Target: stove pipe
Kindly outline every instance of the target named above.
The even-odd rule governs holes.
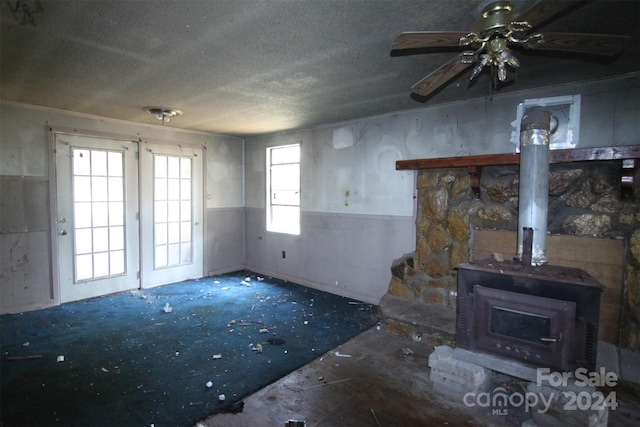
[[[546,246],[548,207],[549,166],[549,145],[552,117],[550,112],[537,108],[525,110],[521,121],[520,142],[520,170],[519,193],[518,246],[516,259],[534,266],[540,266],[547,262]],[[533,230],[530,259],[528,253],[523,257],[525,240],[524,228]]]

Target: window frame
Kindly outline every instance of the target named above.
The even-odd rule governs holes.
[[[300,196],[301,188],[301,141],[296,143],[271,146],[266,148],[266,171],[265,175],[266,183],[266,231],[269,232],[293,235],[300,235],[300,223],[301,201]],[[292,188],[273,188],[273,178],[274,170],[278,169],[282,170],[297,165],[297,185]],[[289,149],[295,147],[298,151],[297,161],[279,161],[274,164],[273,153],[277,150]],[[289,196],[293,195],[294,201],[289,200],[281,204],[274,203],[275,197],[274,193],[289,193]],[[286,211],[291,211],[295,209],[293,216],[296,221],[295,225],[290,225],[291,218],[282,217],[283,213],[279,213],[274,212],[274,207],[279,207]]]

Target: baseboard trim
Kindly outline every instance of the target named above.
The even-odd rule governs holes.
[[[248,265],[244,268],[260,275],[268,276],[295,283],[315,289],[363,302],[372,304],[379,305],[379,299],[376,299],[371,296],[339,287],[329,285],[285,274],[275,272],[258,267],[256,266]]]

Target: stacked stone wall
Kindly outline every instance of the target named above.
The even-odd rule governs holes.
[[[519,173],[517,166],[500,167],[485,167],[481,169],[480,198],[472,198],[469,176],[465,168],[424,170],[419,171],[417,182],[416,250],[395,261],[392,267],[392,279],[389,289],[389,294],[417,300],[430,305],[455,309],[456,301],[456,280],[453,267],[470,260],[470,239],[472,229],[517,230]],[[640,191],[636,184],[634,200],[623,200],[620,195],[622,172],[621,161],[609,161],[550,165],[548,232],[554,234],[624,239],[627,244],[623,292],[620,344],[624,348],[640,349]],[[640,173],[636,172],[635,183],[640,182]]]

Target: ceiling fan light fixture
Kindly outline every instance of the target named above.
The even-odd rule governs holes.
[[[498,64],[498,70],[497,72],[498,80],[502,82],[506,80],[507,76],[507,72],[503,61]]]
[[[516,12],[513,5],[514,1],[502,0],[496,1],[484,0],[480,3],[491,2],[483,8],[481,18],[471,25],[469,32],[428,31],[404,32],[395,39],[392,45],[392,53],[404,50],[408,53],[418,53],[419,49],[446,48],[456,49],[462,46],[468,46],[474,49],[452,58],[411,87],[413,92],[423,97],[428,96],[469,68],[474,67],[470,80],[475,79],[489,65],[493,85],[496,89],[501,82],[506,82],[509,78],[509,73],[521,65],[519,59],[514,56],[508,46],[546,51],[572,52],[593,55],[614,56],[620,54],[631,41],[630,36],[571,33],[529,33],[544,22],[558,17],[576,2],[562,1],[538,0],[521,13]]]
[[[472,80],[479,75],[482,70],[487,64],[489,61],[489,56],[485,54],[481,55],[481,59],[475,67],[474,67],[470,80]]]
[[[513,55],[510,49],[506,48],[500,53],[500,55],[504,62],[505,62],[510,66],[514,68],[519,68],[520,64],[519,60]]]
[[[163,107],[144,107],[143,109],[154,116],[154,117],[163,123],[168,122],[174,117],[182,115],[182,111],[176,109]]]

